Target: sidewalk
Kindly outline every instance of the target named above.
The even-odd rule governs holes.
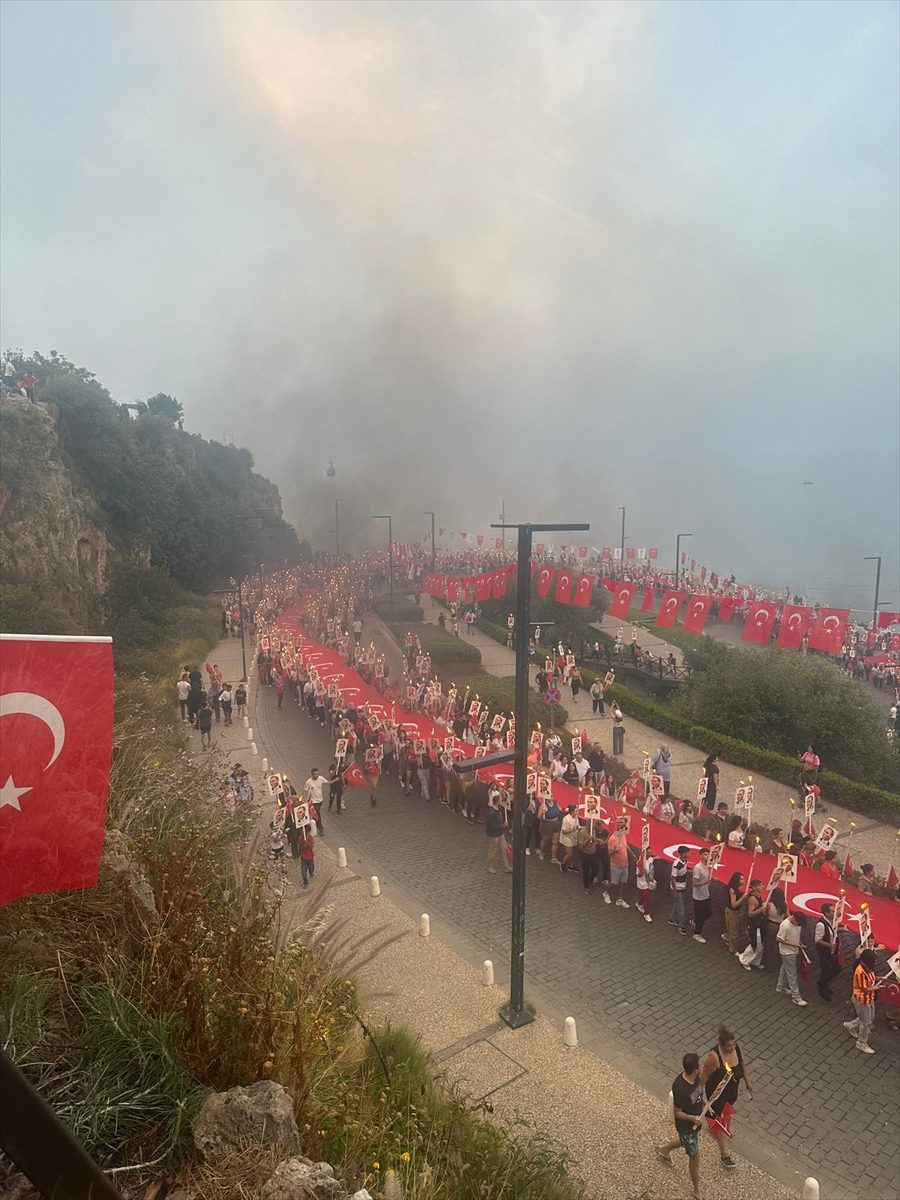
[[[625,718],[625,754],[621,757],[629,769],[640,771],[645,754],[652,754],[661,743],[668,744],[673,760],[671,789],[676,796],[694,801],[705,755],[697,748],[660,733],[629,715],[627,703],[622,707]],[[787,832],[794,816],[803,815],[792,811],[789,801],[792,795],[797,800],[797,793],[782,783],[720,759],[718,765],[720,770],[718,796],[732,808],[736,789],[752,777],[754,789],[753,819],[772,828],[780,826]],[[826,796],[827,813],[839,830],[837,844],[841,860],[847,847],[851,820],[856,822],[851,851],[855,865],[868,861],[874,862],[878,871],[886,869],[896,833],[894,828],[837,805]],[[569,713],[569,727],[586,730],[590,740],[598,742],[605,752],[612,752],[612,723],[610,717],[594,718],[589,693],[583,689],[575,701],[567,688],[561,701]],[[482,654],[482,663],[488,673],[499,676],[513,675],[515,670],[515,654],[473,627],[470,634],[461,630],[460,637],[478,648]],[[421,601],[427,623],[436,623],[441,608],[433,598],[423,596]],[[369,628],[377,621],[374,614],[367,614]],[[624,635],[626,644],[631,640],[629,633]]]
[[[639,1086],[608,1061],[610,1057],[632,1066],[626,1045],[616,1045],[603,1059],[583,1045],[568,1050],[563,1043],[563,1011],[551,1020],[540,1014],[530,1026],[513,1032],[499,1020],[498,1011],[506,999],[507,953],[498,947],[493,961],[498,986],[483,987],[478,967],[485,950],[466,941],[466,936],[432,914],[430,938],[418,936],[418,915],[428,905],[382,871],[380,898],[370,896],[365,844],[346,819],[341,825],[326,813],[326,839],[317,842],[315,883],[326,885],[326,904],[348,923],[344,932],[353,945],[378,932],[378,940],[396,933],[404,935],[355,973],[365,1013],[373,1021],[409,1024],[435,1059],[436,1069],[503,1118],[524,1117],[551,1134],[572,1154],[591,1200],[638,1197],[644,1192],[655,1200],[680,1200],[691,1192],[683,1159],[672,1172],[656,1160],[653,1147],[674,1137],[664,1093]],[[238,760],[253,774],[261,833],[265,835],[271,815],[261,771],[263,756],[296,779],[320,754],[328,735],[298,714],[278,712],[271,693],[251,680],[248,710],[259,753],[253,757],[242,721],[228,729],[213,725],[213,753],[222,756],[223,775]],[[738,1171],[723,1173],[712,1138],[701,1140],[701,1175],[707,1200],[794,1200],[799,1192],[743,1158]],[[301,890],[298,864],[287,859],[285,897],[288,910],[296,906],[301,924],[310,894]],[[240,642],[224,641],[209,656],[237,680],[240,676]],[[367,634],[399,664],[399,654],[389,636],[368,617]],[[287,721],[292,731],[290,762],[272,735]],[[770,1155],[773,1169],[783,1177],[798,1179],[787,1163]],[[347,848],[349,868],[336,866],[336,848],[341,843]],[[191,733],[192,750],[200,757],[199,735]],[[352,811],[364,793],[348,792]],[[590,1040],[589,1021],[580,1034]],[[674,1079],[678,1063],[666,1070]]]

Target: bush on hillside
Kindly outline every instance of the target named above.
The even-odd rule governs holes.
[[[37,590],[26,584],[0,583],[0,633],[23,633],[56,635],[77,634],[79,630],[77,625],[66,612],[42,598]]]

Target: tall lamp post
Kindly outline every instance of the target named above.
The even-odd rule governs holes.
[[[245,513],[235,513],[231,515],[231,519],[234,549],[236,583],[235,576],[231,576],[230,583],[232,590],[237,587],[239,602],[242,660],[243,672],[241,682],[246,684],[248,680],[246,661],[246,655],[242,585],[242,574],[238,541],[237,525],[239,520],[247,521],[252,520],[258,521],[261,528],[263,518],[270,510],[264,509]]]
[[[393,551],[392,528],[392,517],[388,514],[373,515],[372,519],[385,519],[388,523],[389,573],[389,608],[391,616],[391,620],[393,623],[393,588],[394,584],[393,575]]]
[[[864,561],[876,561],[876,572],[873,613],[873,628],[877,628],[877,622],[879,603],[880,579],[882,564],[882,556],[864,556]]]
[[[510,999],[499,1015],[511,1028],[519,1028],[535,1019],[524,1003],[525,909],[525,835],[524,818],[527,802],[527,787],[529,731],[528,724],[529,663],[528,649],[530,624],[532,534],[536,532],[559,531],[588,531],[590,524],[510,524],[506,527],[518,529],[515,635],[516,661],[515,686],[515,749],[457,762],[453,769],[459,773],[467,773],[508,762],[514,762],[513,817],[513,858]]]
[[[339,504],[345,501],[343,498],[335,498],[335,526],[336,548],[336,556],[339,561],[340,558],[340,541],[339,518]]]
[[[692,537],[692,533],[678,533],[676,538],[675,575],[675,586],[677,590],[680,583],[680,542],[682,538]]]
[[[624,576],[625,552],[625,543],[626,539],[625,530],[626,510],[624,506],[618,510],[622,512],[621,531],[621,544],[620,559]]]
[[[429,515],[431,519],[431,573],[435,574],[436,558],[435,533],[435,513],[425,509],[425,515]]]

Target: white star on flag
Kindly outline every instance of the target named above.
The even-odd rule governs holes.
[[[8,805],[21,812],[19,797],[32,790],[30,786],[17,788],[11,775],[9,775],[6,782],[0,790],[0,809]]]

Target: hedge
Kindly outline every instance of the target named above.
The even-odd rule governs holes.
[[[454,663],[481,665],[481,655],[476,646],[442,629],[438,626],[425,623],[416,629],[423,651],[431,656],[433,665]],[[401,646],[407,627],[395,623],[388,626]]]
[[[372,601],[371,607],[380,618],[386,622],[392,621],[404,623],[421,622],[424,616],[422,608],[417,605],[406,597],[395,598],[392,611],[388,597],[380,596]]]
[[[770,777],[794,788],[798,786],[799,765],[793,758],[692,723],[668,711],[665,705],[646,698],[619,685],[613,685],[611,695],[631,715],[658,730],[736,765]],[[817,779],[826,798],[853,810],[896,823],[900,817],[900,796],[874,786],[856,782],[834,772],[821,770]],[[597,674],[585,668],[581,671],[585,686],[589,688]]]
[[[515,676],[499,677],[486,674],[470,677],[454,678],[457,688],[470,688],[472,698],[477,694],[480,700],[488,705],[492,712],[512,713],[515,706]],[[529,726],[539,722],[543,730],[549,726],[551,709],[542,699],[537,691],[529,687]],[[562,733],[568,718],[567,710],[560,703],[553,711],[554,726]]]

